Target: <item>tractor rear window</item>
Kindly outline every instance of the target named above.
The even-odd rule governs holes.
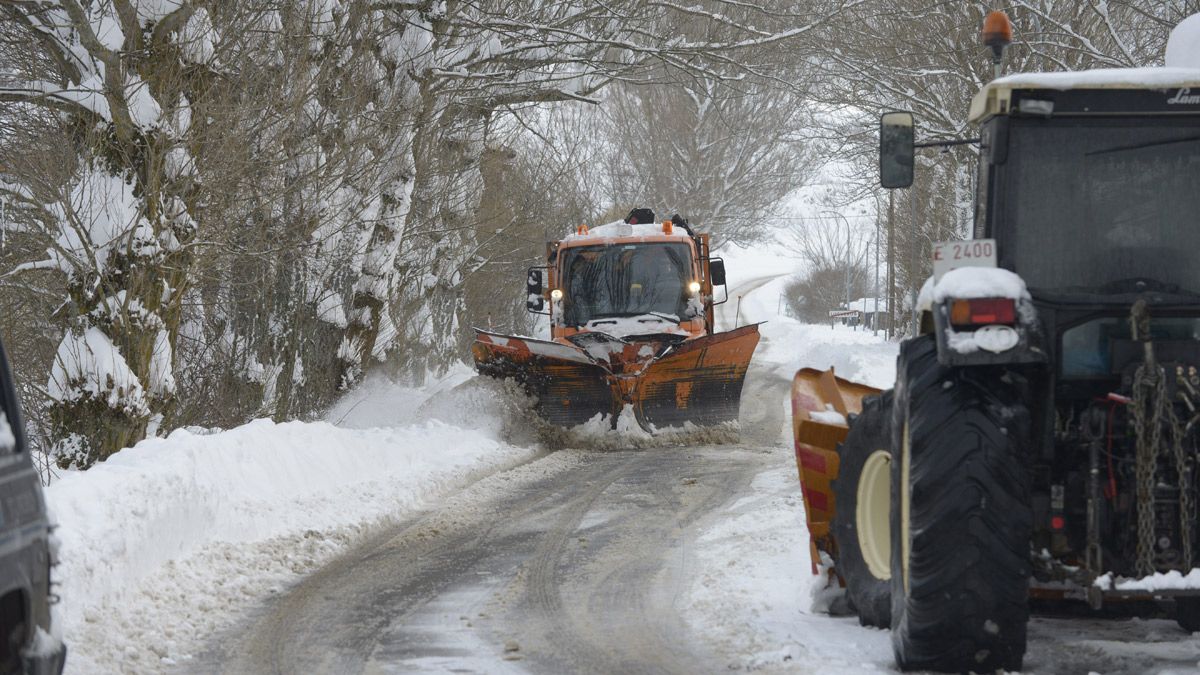
[[[1120,373],[1132,365],[1140,364],[1143,358],[1141,343],[1136,343],[1132,337],[1129,317],[1115,316],[1094,319],[1070,328],[1063,333],[1061,347],[1062,375],[1067,378],[1102,377]],[[1176,352],[1193,353],[1200,342],[1200,319],[1193,317],[1156,317],[1151,320],[1150,336],[1155,343],[1159,359],[1163,361],[1173,361]]]
[[[600,317],[636,316],[655,313],[681,320],[687,319],[687,285],[692,279],[690,247],[686,244],[621,244],[569,248],[562,252],[562,276],[564,319],[567,325],[580,326]]]
[[[1132,121],[1128,119],[1013,120],[1006,172],[1008,183],[1005,224],[996,231],[1003,253],[1032,289],[1097,289],[1126,279],[1148,279],[1200,292],[1200,265],[1195,264],[1195,252],[1200,249],[1200,122],[1182,118]]]

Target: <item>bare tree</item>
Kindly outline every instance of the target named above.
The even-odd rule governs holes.
[[[907,109],[917,114],[919,140],[965,139],[973,135],[966,122],[970,100],[993,75],[990,54],[979,41],[979,30],[987,7],[950,5],[930,0],[870,1],[847,10],[842,21],[822,27],[827,47],[814,62],[825,75],[812,97],[828,135],[819,152],[851,168],[846,201],[873,197],[878,200],[876,154],[878,114],[889,109]],[[1009,72],[1053,71],[1160,64],[1168,32],[1180,19],[1198,10],[1195,0],[1068,2],[1053,0],[1017,0],[999,8],[1009,10],[1015,27],[1015,41],[1005,57]],[[915,195],[897,193],[895,254],[900,295],[912,295],[929,273],[928,242],[968,235],[973,212],[974,172],[978,149],[968,144],[945,151],[925,150],[919,157]]]
[[[6,195],[35,211],[50,244],[47,259],[18,269],[56,268],[68,277],[70,328],[58,348],[49,382],[50,414],[61,464],[86,466],[145,436],[147,425],[168,413],[175,397],[173,352],[197,228],[192,213],[198,188],[188,140],[205,124],[203,113],[192,127],[192,110],[212,73],[208,15],[203,2],[184,2],[169,6],[137,6],[122,0],[85,6],[74,0],[23,2],[11,0],[0,3],[5,25],[23,37],[7,44],[9,68],[0,84],[0,101],[53,110],[65,114],[81,160],[66,182],[55,186],[34,181]],[[31,49],[25,54],[15,53],[19,43]]]

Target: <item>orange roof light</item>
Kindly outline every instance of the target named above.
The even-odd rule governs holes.
[[[662,230],[665,235],[671,235],[673,231],[673,223],[669,220],[665,220],[662,225]]]
[[[983,25],[982,36],[984,45],[992,48],[1002,50],[1012,42],[1013,30],[1012,24],[1006,14],[1001,11],[992,11],[986,17]]]
[[[586,224],[582,224],[577,227],[576,232],[577,235],[587,235],[589,232],[588,228]]]

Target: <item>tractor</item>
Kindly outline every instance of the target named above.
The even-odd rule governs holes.
[[[1172,46],[1200,30],[1200,14],[1175,30],[1168,48],[1168,67],[1009,75],[992,80],[973,98],[969,120],[979,126],[979,161],[973,239],[934,245],[934,275],[919,293],[917,330],[900,345],[895,386],[879,392],[812,369],[799,372],[792,388],[796,449],[812,541],[814,565],[845,585],[849,603],[863,624],[890,628],[896,662],[903,670],[973,671],[1020,670],[1025,653],[1031,598],[1083,601],[1095,609],[1126,601],[1155,601],[1188,631],[1200,630],[1200,475],[1200,63],[1172,63]],[[880,130],[880,179],[886,189],[912,185],[916,123],[910,112],[884,113]],[[1012,31],[1006,16],[987,20],[998,55]]]

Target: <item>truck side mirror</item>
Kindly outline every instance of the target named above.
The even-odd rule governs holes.
[[[881,116],[879,153],[880,179],[882,187],[889,189],[910,187],[914,179],[915,130],[915,121],[911,112],[895,111],[885,113]]]
[[[529,268],[527,275],[526,289],[527,293],[527,310],[531,312],[540,312],[544,310],[545,304],[545,299],[543,294],[544,286],[543,270],[535,268]]]
[[[709,276],[713,286],[722,286],[726,285],[726,273],[722,259],[712,259],[709,265]]]

